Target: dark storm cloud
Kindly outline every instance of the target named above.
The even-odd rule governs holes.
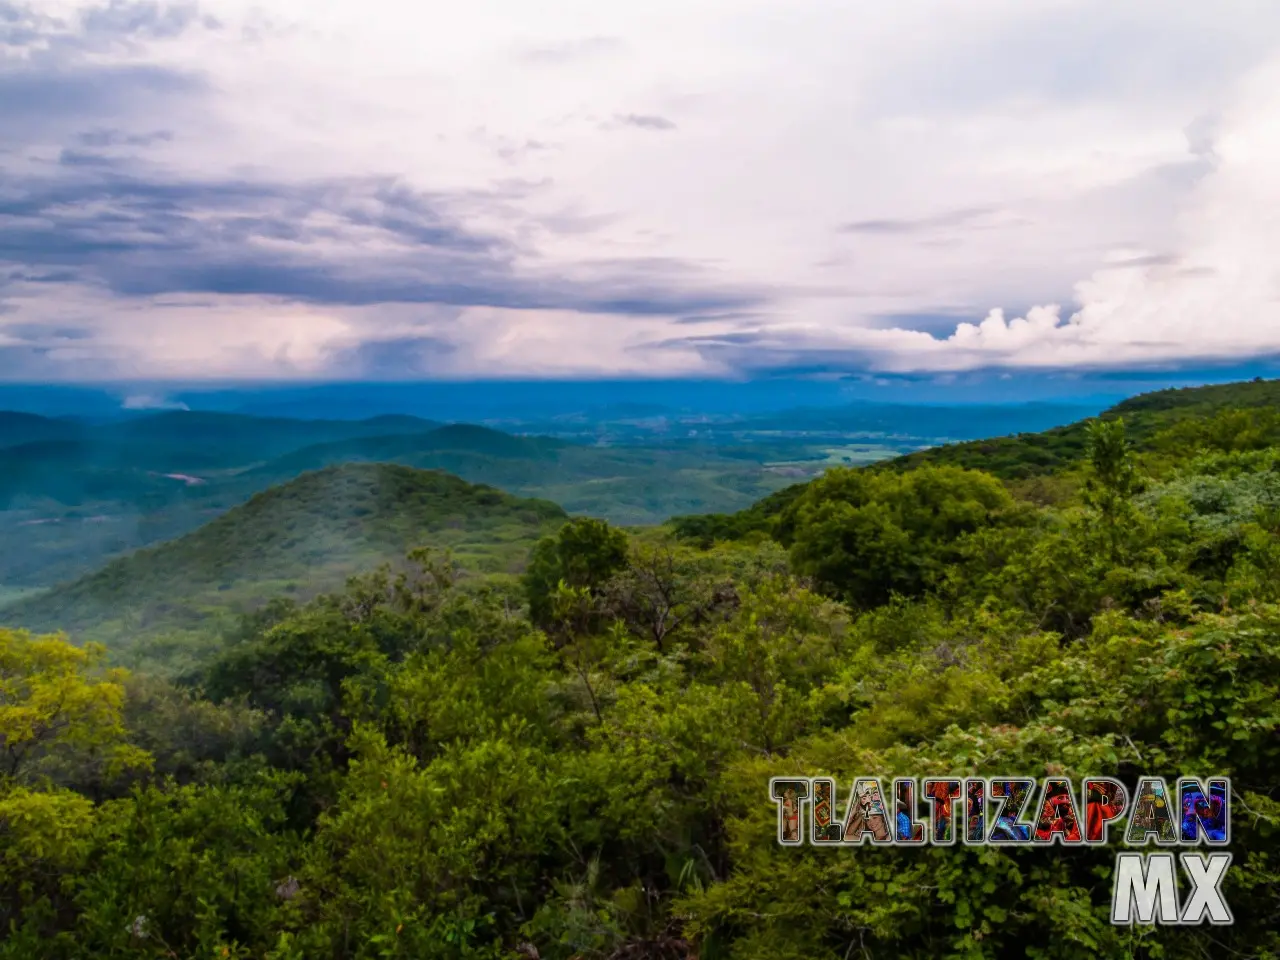
[[[513,262],[524,251],[509,240],[467,227],[471,217],[504,207],[506,195],[425,193],[385,178],[359,178],[295,184],[228,181],[163,181],[83,162],[67,169],[64,178],[17,181],[0,189],[0,260],[22,265],[30,271],[61,270],[124,295],[179,293],[253,294],[343,305],[409,302],[596,311],[641,315],[683,314],[737,308],[760,302],[762,293],[740,289],[704,289],[698,265],[665,258],[603,261],[565,276],[530,277],[518,274]],[[371,240],[379,245],[376,257],[365,252]]]
[[[70,327],[48,326],[30,323],[19,323],[4,326],[4,333],[11,337],[26,341],[49,340],[84,340],[93,338],[94,331],[81,327]]]
[[[60,120],[84,121],[139,111],[157,98],[196,94],[204,90],[204,81],[194,74],[150,66],[57,66],[46,69],[31,68],[9,69],[0,64],[0,142],[13,142],[32,126],[49,126]]]
[[[663,131],[673,130],[677,127],[674,122],[664,117],[655,115],[627,114],[615,116],[616,122],[622,125],[644,129]]]
[[[15,270],[8,273],[6,277],[0,279],[0,287],[13,283],[65,283],[74,282],[78,276],[72,271],[32,272],[22,270]]]
[[[175,68],[136,63],[111,62],[111,54],[137,49],[138,42],[174,36],[187,30],[197,19],[208,28],[192,4],[171,5],[115,2],[85,11],[78,20],[48,16],[36,7],[0,0],[0,151],[14,153],[39,143],[65,142],[79,129],[78,146],[96,149],[121,146],[145,147],[173,135],[168,131],[156,131],[156,116],[190,115],[202,106],[196,98],[208,92],[207,80],[194,68]],[[134,119],[146,122],[146,130],[129,129]],[[90,123],[95,129],[83,132]]]
[[[14,56],[0,50],[0,279],[0,286],[79,283],[121,296],[188,295],[255,295],[354,307],[390,302],[574,310],[641,315],[682,315],[743,309],[769,298],[762,290],[711,285],[702,266],[673,259],[612,260],[556,269],[541,264],[534,242],[542,234],[586,234],[609,225],[614,217],[574,209],[537,217],[524,215],[521,202],[545,189],[546,183],[512,179],[479,191],[430,192],[414,189],[393,177],[354,177],[307,181],[177,177],[148,162],[148,151],[179,138],[174,129],[211,109],[212,87],[199,71],[114,62],[115,54],[197,29],[220,29],[195,3],[104,2],[75,17],[51,17],[34,5],[0,0],[0,42],[19,50]],[[527,51],[532,62],[550,63],[603,53],[621,45],[607,37]],[[21,355],[35,372],[51,362],[35,338],[5,355],[11,365]],[[397,348],[394,344],[358,361],[384,367]],[[627,122],[660,130],[670,123],[661,118],[635,116]],[[521,151],[545,149],[543,142],[519,143]],[[479,229],[479,222],[504,224],[510,229]]]
[[[75,139],[80,146],[92,148],[106,148],[123,146],[146,147],[162,142],[170,142],[175,138],[172,130],[158,130],[146,133],[136,134],[123,130],[106,128],[99,128],[80,132]]]
[[[120,164],[119,158],[104,154],[88,151],[64,149],[59,154],[58,163],[63,166],[76,167],[109,167]]]
[[[846,223],[839,228],[839,232],[848,233],[873,234],[910,234],[933,231],[939,228],[962,226],[969,226],[997,212],[997,208],[986,206],[976,206],[947,211],[933,216],[921,218],[903,218],[871,219]]]
[[[178,36],[197,23],[208,29],[219,29],[221,25],[215,18],[201,15],[198,3],[183,3],[131,2],[127,0],[110,0],[109,4],[89,9],[81,20],[84,31],[91,36],[118,36],[145,35],[160,38],[169,38]]]
[[[34,147],[57,143],[68,146],[67,162],[75,163],[78,149],[93,152],[120,147],[145,148],[174,135],[168,130],[157,131],[157,117],[198,116],[209,89],[207,80],[195,70],[134,63],[112,62],[106,57],[120,38],[128,39],[133,34],[108,31],[104,23],[96,34],[87,32],[80,23],[62,20],[10,4],[0,16],[0,153],[23,155]],[[129,22],[117,23],[117,31],[127,28]],[[165,23],[162,12],[153,13]]]
[[[450,357],[458,351],[455,345],[437,336],[423,335],[415,337],[403,337],[390,340],[369,341],[337,354],[334,359],[335,366],[354,376],[361,376],[382,380],[393,380],[400,377],[415,378],[440,366],[439,360]]]

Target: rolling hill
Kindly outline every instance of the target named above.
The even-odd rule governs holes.
[[[0,413],[0,605],[11,590],[43,587],[79,576],[128,551],[186,533],[274,482],[271,478],[238,479],[245,470],[305,445],[401,432],[421,434],[440,424],[413,417],[389,416],[360,421],[296,421],[231,414],[171,411],[95,425],[6,412]]]
[[[434,459],[446,454],[464,455],[476,462],[484,457],[500,461],[521,460],[540,464],[555,460],[558,453],[571,446],[567,442],[547,437],[519,437],[486,427],[467,424],[452,424],[422,433],[373,436],[306,446],[247,471],[245,477],[281,478],[339,463],[354,462],[395,462],[413,466],[446,468]]]
[[[381,417],[360,421],[298,421],[206,412],[172,411],[105,424],[91,425],[0,411],[0,509],[20,498],[78,504],[87,500],[113,498],[127,501],[153,486],[146,478],[156,473],[206,474],[240,470],[308,445],[393,433],[422,433],[441,426],[437,423],[410,417]]]
[[[228,466],[240,466],[279,456],[306,445],[395,432],[423,432],[441,426],[438,422],[407,416],[383,416],[360,420],[301,420],[198,411],[170,411],[114,423],[101,428],[103,442],[118,444],[147,444],[159,449],[201,450]]]
[[[1129,441],[1156,466],[1162,454],[1183,457],[1197,446],[1214,442],[1228,449],[1245,449],[1280,441],[1280,380],[1255,380],[1249,382],[1158,390],[1127,399],[1098,414],[1103,419],[1124,418]],[[942,445],[879,461],[871,469],[907,470],[924,465],[948,465],[986,471],[1017,487],[1041,477],[1068,473],[1084,459],[1088,419],[1038,432]],[[717,539],[729,540],[768,530],[773,519],[803,491],[805,483],[788,486],[736,513],[673,516],[671,523],[679,536],[704,543]],[[1219,435],[1211,442],[1208,433]]]
[[[554,503],[517,497],[446,474],[387,464],[349,464],[311,472],[262,492],[185,536],[110,562],[100,570],[38,596],[18,601],[0,612],[0,621],[39,630],[64,629],[75,637],[101,639],[122,646],[137,638],[169,631],[206,631],[210,625],[251,609],[270,596],[281,594],[303,599],[340,585],[348,576],[400,558],[411,548],[425,545],[451,548],[468,569],[486,572],[514,571],[520,567],[532,542],[567,519],[564,511]]]
[[[0,411],[0,451],[5,448],[23,444],[77,439],[84,435],[86,427],[73,421],[55,419],[34,414],[14,411]]]
[[[392,462],[423,469],[445,470],[471,482],[488,484],[523,495],[541,497],[561,504],[569,513],[599,516],[623,525],[657,524],[673,514],[749,504],[786,482],[785,476],[766,467],[767,452],[757,450],[753,458],[743,457],[740,451],[689,445],[647,446],[591,446],[548,437],[514,436],[482,426],[455,424],[424,433],[365,438],[308,446],[245,472],[244,482],[281,482],[304,471],[346,462]]]
[[[1128,435],[1139,450],[1151,450],[1158,446],[1160,434],[1182,424],[1212,419],[1229,410],[1247,414],[1250,410],[1263,414],[1280,410],[1280,380],[1255,380],[1249,382],[1159,390],[1131,397],[1100,413],[1103,419],[1120,417],[1125,420]],[[1086,419],[1073,423],[1044,431],[940,446],[885,461],[881,466],[896,469],[910,468],[923,463],[948,464],[985,470],[1010,481],[1059,472],[1080,461],[1084,454]]]

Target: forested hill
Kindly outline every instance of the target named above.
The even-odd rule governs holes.
[[[716,445],[666,443],[633,447],[576,443],[545,436],[519,436],[472,424],[441,425],[411,417],[385,416],[362,421],[293,421],[225,414],[177,411],[95,426],[0,411],[0,609],[13,594],[74,580],[135,549],[180,537],[269,486],[289,482],[303,472],[351,462],[392,462],[415,468],[438,470],[524,496],[553,500],[569,510],[629,524],[660,522],[675,513],[743,508],[783,484],[821,469],[826,440],[814,451],[788,443],[752,447],[747,453]],[[774,459],[810,458],[774,467]]]
[[[1103,412],[1100,419],[1124,418],[1128,437],[1136,450],[1149,452],[1173,450],[1181,455],[1187,444],[1225,449],[1262,448],[1280,438],[1280,380],[1257,380],[1249,382],[1155,391],[1127,399]],[[1085,455],[1087,420],[1037,433],[945,445],[883,462],[881,468],[908,469],[924,463],[947,464],[987,471],[1010,481],[1056,472],[1080,463]]]
[[[459,465],[466,465],[468,473],[488,473],[502,479],[504,474],[519,478],[523,485],[551,480],[546,474],[557,472],[557,455],[575,448],[567,442],[550,437],[526,437],[513,435],[479,425],[453,424],[424,433],[372,436],[306,446],[249,470],[243,475],[245,479],[278,482],[305,471],[350,462],[392,462],[424,469],[441,469],[460,474]]]
[[[10,624],[116,638],[123,643],[164,629],[205,627],[212,610],[221,615],[243,612],[262,600],[279,594],[300,599],[340,586],[347,576],[402,557],[412,547],[431,545],[451,548],[473,569],[492,572],[517,569],[534,539],[566,520],[564,510],[549,501],[519,498],[489,487],[470,484],[448,474],[388,464],[348,464],[311,472],[261,493],[191,533],[167,543],[133,553],[67,585],[6,608],[1,616]]]
[[[1124,420],[1128,440],[1149,466],[1158,472],[1198,451],[1258,451],[1280,443],[1280,380],[1255,380],[1249,382],[1155,391],[1132,397],[1102,412],[1097,420]],[[943,445],[884,460],[869,468],[873,470],[909,471],[925,465],[950,466],[987,472],[1011,484],[1012,490],[1034,500],[1063,498],[1085,458],[1090,419],[1039,432]],[[744,510],[730,514],[706,514],[675,517],[671,523],[679,536],[707,544],[717,539],[730,540],[765,532],[803,493],[812,481],[781,489]],[[1039,478],[1063,477],[1063,484],[1044,484]]]

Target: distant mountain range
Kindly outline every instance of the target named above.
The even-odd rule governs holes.
[[[74,466],[90,457],[140,469],[166,469],[180,463],[186,467],[205,465],[212,467],[270,459],[305,445],[393,433],[425,432],[442,425],[436,422],[402,415],[383,416],[362,420],[296,420],[203,412],[171,411],[102,424],[0,410],[0,455],[9,469],[0,480],[0,498],[4,495],[5,480],[20,463],[34,461],[53,463],[64,457]]]
[[[856,404],[1011,405],[1029,401],[1102,406],[1152,386],[1234,379],[1224,372],[1164,374],[1159,384],[1138,375],[1127,378],[1053,377],[1031,374],[1002,379],[991,373],[943,379],[930,376],[832,377],[774,377],[743,381],[668,379],[423,382],[251,383],[222,387],[191,384],[122,383],[93,386],[0,384],[0,407],[49,415],[105,419],[169,409],[203,410],[300,419],[362,419],[385,413],[408,414],[441,421],[529,421],[581,415],[596,421],[680,413],[752,416],[799,408]]]

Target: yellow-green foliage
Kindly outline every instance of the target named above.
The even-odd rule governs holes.
[[[61,636],[32,636],[27,632],[0,628],[0,757],[0,784],[25,782],[38,777],[41,763],[63,751],[95,752],[107,758],[108,766],[128,765],[141,759],[124,742],[125,729],[122,720],[125,672],[117,670],[98,671],[106,651],[100,645],[74,646]]]
[[[117,776],[126,769],[146,767],[151,757],[128,741],[123,720],[123,671],[98,671],[104,651],[99,647],[76,648],[60,636],[34,636],[0,628],[0,891],[4,897],[0,920],[18,922],[21,915],[51,909],[64,879],[84,867],[98,810],[89,798],[51,782],[50,772],[69,759],[93,757],[105,777]]]

